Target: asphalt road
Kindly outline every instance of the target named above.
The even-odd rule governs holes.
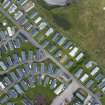
[[[67,101],[71,102],[73,97],[73,93],[79,88],[81,87],[74,81],[72,81],[72,82],[63,93],[60,94],[62,95],[57,96],[53,101],[51,105],[64,105],[63,102],[64,104],[65,100],[69,100]]]

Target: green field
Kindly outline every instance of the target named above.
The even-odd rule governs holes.
[[[37,4],[36,3],[36,7],[42,16],[44,16],[45,19],[49,21],[49,23],[53,25],[59,32],[61,32],[71,40],[74,42],[84,50],[85,50],[90,57],[90,58],[94,60],[103,68],[105,67],[105,30],[105,12],[103,9],[103,8],[105,5],[105,0],[101,0],[101,3],[100,0],[78,0],[78,2],[73,3],[70,5],[66,7],[47,7],[46,9],[46,5],[42,2],[39,0]]]
[[[23,96],[18,96],[18,99],[12,100],[11,99],[11,103],[13,100],[13,104],[14,103],[17,105],[23,105],[22,102],[23,98],[26,97],[27,97],[34,102],[36,97],[39,95],[42,95],[46,97],[47,101],[47,105],[50,105],[52,101],[56,95],[54,94],[53,89],[52,91],[49,87],[37,86],[35,87],[30,89],[26,92],[25,93]]]
[[[48,105],[51,104],[52,101],[56,95],[53,93],[53,89],[52,91],[48,86],[47,88],[42,86],[36,86],[36,87],[32,89],[26,93],[27,97],[30,93],[30,97],[29,95],[30,99],[34,100],[33,99],[39,95],[44,95],[47,99],[47,103]]]

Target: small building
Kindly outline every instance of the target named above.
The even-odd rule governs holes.
[[[105,95],[105,86],[103,89],[102,87],[102,91]]]
[[[0,104],[6,104],[4,103],[8,102],[9,98],[8,95],[6,95],[0,100]]]
[[[85,65],[85,66],[87,69],[92,68],[95,64],[96,66],[96,62],[92,61],[88,61]]]
[[[33,27],[34,26],[30,23],[28,22],[24,24],[24,28],[28,31],[30,31]]]
[[[81,67],[78,71],[77,69],[77,72],[73,75],[77,78],[80,78],[81,74],[82,76],[83,70]]]
[[[62,92],[64,88],[64,84],[61,84],[61,85],[57,87],[58,88],[54,90],[54,92],[57,96],[58,95]]]
[[[14,105],[14,103],[10,102],[9,102],[5,105]]]
[[[74,62],[72,60],[68,60],[66,64],[65,65],[66,68],[69,69],[73,66]]]
[[[23,15],[23,12],[21,11],[17,11],[14,15],[15,20],[16,20],[20,19]]]
[[[95,80],[100,81],[104,78],[104,75],[100,73],[96,75],[98,76],[95,77]]]
[[[68,82],[69,80],[70,82],[71,78],[67,73],[63,72],[60,74],[60,78]]]
[[[84,53],[81,52],[80,54],[75,57],[77,58],[75,58],[77,62],[81,60],[84,56]]]
[[[38,13],[39,12],[35,11],[35,9],[33,9],[27,14],[30,16],[27,16],[31,19],[35,19],[36,17],[37,15],[38,17]]]
[[[56,5],[63,6],[68,4],[68,2],[69,4],[71,0],[43,0],[49,5]]]
[[[47,86],[50,78],[48,77],[46,77],[44,81],[44,87]]]
[[[22,71],[23,70],[17,69],[16,68],[16,73],[19,80],[21,80],[22,79],[24,75]]]
[[[3,81],[5,86],[7,87],[8,86],[11,84],[12,84],[12,82],[8,77],[4,77]]]
[[[27,91],[29,87],[28,86],[27,82],[23,80],[20,82],[21,87],[25,90],[23,91]]]
[[[28,21],[28,20],[25,16],[21,16],[23,17],[21,18],[17,21],[20,25],[23,25],[27,23]],[[22,34],[21,33],[21,35],[22,35]]]
[[[22,6],[29,1],[27,0],[17,0],[17,4],[18,3]]]
[[[24,51],[21,52],[22,62],[25,63],[27,59],[26,58],[26,52]]]
[[[46,29],[44,28],[48,25],[47,24],[46,22],[41,22],[38,27],[39,27],[39,31],[40,30]]]
[[[33,52],[34,51],[30,50],[29,49],[28,60],[32,62],[33,60],[33,55],[34,57],[33,53]]]
[[[85,82],[89,77],[88,74],[85,73],[80,79],[81,82]]]
[[[33,63],[33,65],[32,69],[33,73],[37,73],[38,71],[38,67],[37,63]]]
[[[18,96],[18,94],[14,89],[10,89],[8,92],[8,96],[11,98],[15,98],[15,100]]]
[[[98,87],[102,89],[103,88],[105,87],[105,78],[103,79],[102,80],[99,84]]]
[[[41,66],[40,73],[45,73],[46,67],[45,63],[41,63]]]
[[[15,48],[20,48],[21,44],[21,42],[19,38],[17,38],[13,40],[13,44]]]
[[[65,49],[69,49],[72,45],[72,42],[68,40],[64,42],[66,43],[63,44],[63,48]]]
[[[38,24],[42,19],[42,17],[39,17],[33,21],[35,22],[33,23]]]
[[[56,41],[57,37],[61,36],[60,35],[60,34],[61,33],[58,32],[54,33],[51,37],[53,41]]]
[[[8,10],[9,14],[11,14],[15,12],[17,8],[18,7],[14,4],[12,4]]]
[[[10,37],[14,35],[15,31],[14,33],[14,28],[10,27],[7,27],[7,30]]]
[[[51,62],[48,66],[48,74],[53,74],[54,72],[53,64]]]
[[[12,3],[11,2],[10,0],[4,0],[3,4],[3,8],[6,9],[8,7],[10,7],[8,6]]]
[[[70,51],[69,55],[72,57],[75,57],[79,49],[76,47],[75,47]]]
[[[13,82],[17,82],[18,80],[18,79],[15,73],[13,71],[12,73],[11,71],[10,76]]]
[[[50,88],[53,89],[54,89],[58,86],[57,85],[56,79],[52,79],[54,80],[51,80],[51,84]]]
[[[60,63],[63,64],[68,61],[68,55],[65,55],[61,58]]]
[[[20,86],[21,85],[16,84],[14,87],[19,94],[23,94],[24,92]]]
[[[0,90],[6,89],[5,88],[5,87],[3,83],[1,81],[0,84]]]
[[[66,40],[67,39],[63,36],[62,36],[57,43],[58,43],[59,46],[63,45]]]
[[[7,57],[7,62],[9,66],[9,67],[13,65],[13,62],[10,56]]]
[[[53,28],[49,28],[47,32],[45,34],[46,36],[50,36],[54,31],[54,29]]]
[[[91,87],[94,83],[94,81],[93,80],[89,80],[86,84],[87,89],[88,88],[92,88]]]
[[[24,11],[27,12],[28,12],[34,8],[35,4],[35,3],[30,0],[31,1],[29,1],[25,4],[23,6]]]
[[[74,92],[74,100],[75,98],[74,102],[76,102],[76,101],[80,103],[81,104],[76,104],[79,105],[83,105],[84,102],[88,95],[87,92],[80,88],[78,90]]]
[[[99,73],[97,72],[101,69],[99,67],[95,67],[90,74],[93,76],[97,73]]]
[[[18,64],[19,62],[19,56],[17,54],[13,54],[12,59],[14,64]]]
[[[5,64],[3,63],[5,62],[0,61],[0,67],[4,70],[8,69],[7,68]]]

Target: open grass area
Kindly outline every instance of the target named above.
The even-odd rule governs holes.
[[[26,98],[27,97],[34,102],[36,97],[39,95],[42,95],[46,97],[47,101],[47,105],[50,105],[56,95],[54,94],[53,90],[52,90],[48,87],[44,87],[40,85],[41,86],[37,86],[35,87],[30,89],[26,92],[25,93],[23,96],[19,96],[17,100],[16,98],[13,102],[14,103],[17,105],[23,105],[22,102],[22,101],[25,95]],[[12,100],[11,99],[11,101],[12,101]]]
[[[101,3],[100,0],[78,0],[78,2],[76,3],[71,4],[70,6],[64,7],[57,7],[45,8],[45,4],[42,3],[44,2],[38,1],[38,4],[37,2],[36,6],[41,15],[44,16],[45,19],[49,21],[49,23],[53,25],[58,31],[63,33],[66,36],[73,41],[84,50],[87,51],[87,52],[91,59],[95,60],[103,69],[105,66],[105,58],[104,60],[105,54],[105,17],[105,12],[103,9],[103,8],[105,5],[105,0],[101,0]]]
[[[46,97],[47,101],[47,103],[48,105],[51,104],[52,101],[56,95],[52,92],[54,91],[49,88],[50,87],[37,86],[34,88],[30,89],[30,91],[29,91],[25,94],[30,97],[29,98],[33,100],[34,102],[35,97],[37,97],[39,95],[44,95]],[[29,96],[29,95],[30,95],[31,96]]]

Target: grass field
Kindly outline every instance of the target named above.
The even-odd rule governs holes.
[[[54,94],[52,90],[48,87],[47,88],[42,86],[36,86],[36,87],[32,89],[25,94],[28,96],[30,94],[29,98],[33,100],[33,98],[34,100],[36,96],[37,97],[39,95],[44,95],[47,99],[47,103],[48,105],[51,104],[52,101],[56,95]]]
[[[56,95],[54,94],[53,89],[52,91],[49,87],[37,86],[34,88],[32,88],[26,92],[25,92],[24,96],[20,96],[18,97],[19,98],[14,101],[13,102],[17,105],[24,105],[22,103],[23,97],[26,96],[27,97],[34,102],[36,97],[39,95],[44,95],[46,97],[47,101],[47,105],[50,105],[52,101]]]
[[[105,67],[105,30],[105,12],[103,9],[103,8],[105,5],[105,0],[101,0],[101,3],[100,0],[78,0],[78,2],[76,3],[71,4],[70,6],[64,7],[51,7],[45,8],[45,4],[43,2],[39,1],[38,2],[36,5],[37,8],[40,12],[45,18],[45,19],[49,21],[49,23],[53,25],[57,30],[61,32],[66,36],[73,41],[84,50],[88,52],[87,53],[90,57],[90,58],[94,60],[103,68]]]

